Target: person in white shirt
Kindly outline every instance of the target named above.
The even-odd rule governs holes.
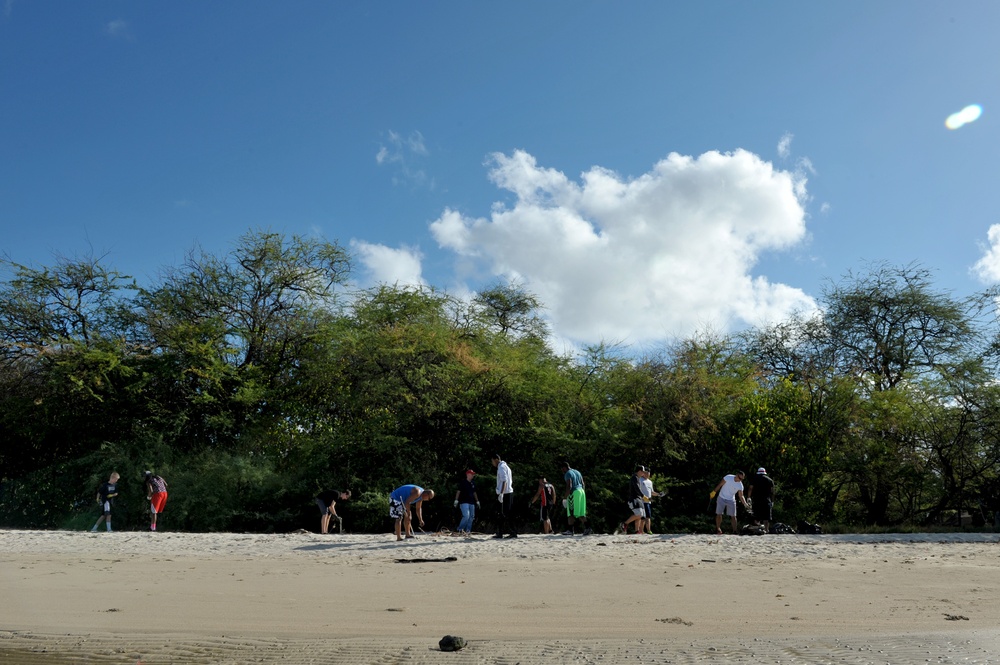
[[[497,470],[496,492],[499,505],[499,510],[497,530],[493,538],[503,538],[503,530],[508,530],[508,538],[517,538],[517,534],[512,522],[511,516],[513,508],[513,494],[512,473],[508,464],[502,460],[499,454],[494,454],[491,460],[492,464]]]
[[[721,525],[723,515],[730,515],[732,528],[734,534],[738,533],[737,509],[736,502],[737,498],[749,512],[750,508],[743,495],[744,486],[742,482],[745,477],[744,471],[738,471],[734,474],[726,475],[710,494],[710,498],[716,498],[716,534],[722,535]]]
[[[653,483],[650,477],[651,472],[647,469],[640,474],[640,487],[642,494],[644,505],[645,516],[641,527],[646,534],[652,535],[651,524],[651,498],[663,496],[663,493],[654,491]]]

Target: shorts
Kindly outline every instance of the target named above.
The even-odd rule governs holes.
[[[770,498],[765,500],[758,500],[753,503],[753,512],[754,516],[757,520],[769,522],[773,520],[773,502]]]
[[[321,514],[321,515],[325,515],[329,513],[329,506],[324,503],[321,499],[317,498],[315,500]]]
[[[645,513],[644,502],[640,499],[635,499],[628,502],[628,506],[629,508],[635,516],[644,517]]]
[[[101,514],[106,515],[111,515],[111,501],[104,501],[101,505]]]
[[[729,515],[736,518],[737,513],[736,500],[734,499],[725,500],[720,495],[717,499],[716,512],[717,515]]]
[[[567,516],[579,518],[586,517],[586,496],[583,488],[577,488],[569,495],[567,503]]]
[[[547,504],[540,507],[539,516],[540,521],[544,522],[550,519],[550,514],[549,516],[550,508]]]
[[[389,515],[392,519],[397,520],[403,519],[406,512],[405,506],[403,502],[394,499],[390,499],[389,511]]]
[[[155,514],[163,513],[168,496],[167,492],[154,492],[152,495],[150,500],[151,504],[151,512]]]
[[[644,508],[644,512],[645,516],[647,519],[651,519],[651,502],[646,501],[645,500],[643,504]]]

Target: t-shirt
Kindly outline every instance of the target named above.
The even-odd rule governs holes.
[[[417,489],[417,498],[411,501],[410,500],[411,505],[416,503],[422,500],[422,496],[423,488],[411,484],[402,486],[393,491],[390,496],[391,499],[401,503],[405,502],[411,494],[413,489]]]
[[[117,493],[116,483],[106,482],[99,487],[98,492],[102,503],[111,501]]]
[[[629,485],[629,501],[641,500],[642,496],[641,483],[641,478],[636,474],[631,477]]]
[[[753,491],[751,495],[752,499],[762,499],[766,500],[772,498],[773,494],[774,484],[773,480],[764,474],[756,474],[749,482],[752,487]]]
[[[459,491],[459,502],[465,504],[472,504],[476,503],[475,495],[476,490],[474,481],[471,481],[466,478],[459,479],[458,493]]]
[[[328,506],[340,499],[341,492],[334,490],[324,490],[316,498],[321,501],[324,505]]]
[[[720,490],[719,495],[723,500],[730,501],[734,500],[738,492],[742,491],[745,487],[741,481],[737,480],[735,474],[729,474],[724,477],[724,484]]]
[[[649,502],[651,499],[653,491],[653,484],[650,478],[642,478],[640,482],[642,494],[644,501]]]
[[[583,487],[583,481],[582,474],[577,470],[570,468],[564,475],[564,479],[570,483],[570,491],[575,491],[575,490]]]
[[[148,482],[153,493],[159,493],[166,492],[166,484],[164,480],[160,477],[155,475],[149,477]]]

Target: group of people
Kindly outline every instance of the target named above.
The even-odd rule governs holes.
[[[118,495],[117,484],[121,475],[114,471],[110,476],[108,481],[101,484],[97,490],[96,499],[99,509],[99,516],[97,522],[91,527],[91,532],[96,532],[101,524],[105,523],[107,532],[112,532],[112,509],[115,499]],[[148,470],[144,472],[144,482],[151,513],[150,531],[157,531],[157,516],[164,511],[168,496],[166,481],[160,476]]]
[[[710,501],[714,499],[716,534],[722,534],[723,517],[729,515],[733,533],[738,533],[737,502],[741,503],[754,520],[767,532],[773,518],[774,482],[761,466],[747,483],[749,487],[744,495],[746,473],[740,471],[724,476],[710,493]],[[629,482],[627,505],[630,515],[619,524],[615,534],[627,534],[631,525],[635,533],[652,533],[652,498],[665,495],[654,490],[649,469],[639,464]],[[392,491],[389,498],[389,515],[394,521],[394,531],[397,541],[414,537],[413,512],[420,529],[425,525],[422,511],[423,503],[435,498],[435,491],[407,483]],[[583,536],[593,533],[587,523],[586,491],[583,475],[564,460],[560,466],[566,488],[562,504],[566,512],[567,528],[561,535],[576,535],[578,525]],[[496,471],[497,522],[494,538],[518,538],[513,519],[514,503],[513,473],[508,463],[495,453],[490,460]],[[456,492],[453,505],[461,511],[458,533],[470,536],[477,511],[482,509],[475,482],[476,472],[471,468],[466,470]],[[539,477],[536,491],[529,502],[529,507],[539,503],[539,520],[543,534],[553,534],[552,522],[558,502],[556,487],[545,477]],[[320,533],[328,534],[332,523],[336,523],[338,530],[343,533],[343,521],[336,511],[336,502],[350,500],[351,490],[325,490],[314,498],[320,512]],[[167,482],[160,476],[145,470],[144,479],[151,514],[150,531],[156,531],[158,515],[163,512],[167,501]],[[112,531],[111,514],[120,475],[116,471],[97,490],[96,498],[101,514],[90,531],[96,532],[103,521],[108,532]]]
[[[724,476],[710,494],[710,500],[716,500],[715,516],[716,534],[722,535],[722,518],[729,514],[733,533],[738,533],[737,500],[743,505],[754,521],[760,524],[766,533],[770,531],[770,524],[773,518],[774,481],[768,476],[765,467],[759,467],[754,477],[747,482],[750,486],[744,498],[744,481],[746,474],[742,471]]]
[[[654,491],[649,469],[639,464],[630,480],[627,506],[631,514],[627,519],[619,524],[616,533],[627,534],[629,525],[634,525],[634,532],[652,534],[652,497],[661,497],[665,493]]]

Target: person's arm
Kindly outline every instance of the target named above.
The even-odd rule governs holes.
[[[531,505],[533,505],[540,497],[542,490],[540,486],[536,491],[529,503]]]
[[[153,488],[151,483],[147,481],[146,484],[147,496],[147,500],[151,499],[153,491]]]
[[[742,490],[738,490],[737,492],[737,496],[740,501],[744,506],[744,507],[749,508],[749,507],[746,500],[743,495],[743,491]]]
[[[725,483],[725,479],[721,480],[710,494],[710,496],[714,498],[718,493]]]
[[[456,508],[459,504],[459,500],[461,492],[461,490],[457,490],[456,493],[453,504]]]
[[[328,507],[328,511],[333,517],[337,517],[337,514],[335,509],[336,501],[337,500],[331,500],[331,501]]]
[[[748,489],[746,494],[746,498],[752,498],[753,488],[754,490],[754,486],[751,482]]]
[[[423,501],[419,499],[416,504],[416,510],[419,526],[422,527],[424,526],[424,521],[422,515],[422,509]]]

